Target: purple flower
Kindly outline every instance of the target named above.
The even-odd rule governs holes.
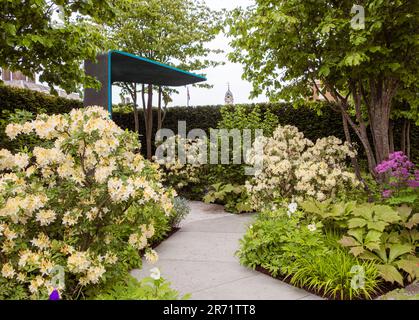
[[[384,190],[382,193],[382,197],[385,198],[389,198],[392,194],[393,191],[391,190]]]
[[[419,180],[408,180],[407,183],[408,186],[412,188],[418,188],[419,186]]]
[[[60,296],[58,290],[56,289],[54,289],[50,295],[49,298],[49,300],[60,300]]]

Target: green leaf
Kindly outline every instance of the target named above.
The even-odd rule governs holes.
[[[322,66],[319,71],[319,75],[322,76],[327,77],[330,73],[330,68],[327,66]]]
[[[378,219],[385,221],[389,223],[393,223],[399,221],[400,217],[397,212],[390,207],[391,206],[383,205],[377,205],[375,206],[374,207],[374,211]]]
[[[404,204],[403,205],[397,208],[397,211],[400,216],[401,217],[403,222],[406,222],[408,219],[412,211],[412,208]]]
[[[416,260],[412,259],[413,260],[403,259],[396,262],[395,263],[398,267],[399,268],[407,272],[413,279],[415,278],[419,278],[419,259],[415,257],[412,258],[416,258]]]
[[[348,221],[348,227],[352,229],[354,228],[363,227],[366,225],[367,225],[367,221],[365,219],[361,218],[353,218]]]
[[[373,208],[373,204],[367,203],[365,203],[360,205],[353,210],[353,214],[356,216],[361,216],[367,220],[372,220]]]
[[[363,243],[364,234],[364,230],[362,229],[352,229],[348,231],[348,234],[354,237],[359,243]]]
[[[354,246],[356,247],[351,247],[350,252],[356,257],[363,253],[365,251],[363,247],[361,246]]]
[[[411,229],[415,226],[419,224],[419,213],[415,213],[417,214],[414,214],[406,224],[405,223],[406,228]]]
[[[372,222],[368,222],[368,229],[373,229],[378,231],[383,232],[385,228],[388,224],[388,223],[381,221],[370,221]]]
[[[401,285],[403,285],[403,278],[399,271],[393,266],[388,264],[384,265],[378,265],[376,266],[382,278],[387,281],[392,283],[396,282],[400,284]]]
[[[389,246],[390,250],[389,257],[389,261],[390,263],[394,261],[397,258],[405,254],[410,253],[413,251],[413,247],[411,245],[407,244],[393,244]]]
[[[378,231],[374,230],[370,230],[365,237],[365,242],[380,242],[380,238],[382,235],[382,233]]]
[[[358,246],[359,244],[355,239],[351,237],[343,236],[338,242],[343,246],[347,247]]]

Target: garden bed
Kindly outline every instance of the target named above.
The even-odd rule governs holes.
[[[377,293],[372,295],[372,300],[379,298],[395,290],[404,288],[401,286],[396,284],[392,284],[387,282],[381,285],[380,286]],[[294,287],[296,286],[289,281],[291,277],[287,277],[279,275],[278,276],[274,276],[266,269],[260,266],[256,266],[255,270],[271,277],[289,284]],[[325,299],[330,300],[346,300],[344,299],[334,298],[328,294],[324,294],[323,290],[318,291],[313,289],[306,286],[298,287],[308,292]],[[357,300],[364,300],[359,298]],[[411,285],[412,283],[407,284]]]

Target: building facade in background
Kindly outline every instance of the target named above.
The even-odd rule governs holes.
[[[234,104],[234,98],[232,92],[230,91],[230,87],[228,83],[228,89],[225,95],[225,103],[226,105],[230,105]]]
[[[36,91],[41,92],[46,94],[50,94],[50,88],[37,82],[35,76],[31,77],[26,76],[19,71],[11,71],[5,68],[0,68],[1,78],[4,84],[13,87],[27,89]],[[69,99],[82,100],[79,94],[75,93],[67,94],[64,90],[56,89],[59,96],[65,98]]]

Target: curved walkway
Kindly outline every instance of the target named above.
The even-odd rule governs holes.
[[[183,222],[181,230],[174,234],[155,249],[159,255],[159,262],[154,266],[144,262],[142,270],[133,270],[132,274],[138,278],[149,276],[149,271],[152,267],[156,266],[161,270],[162,276],[172,282],[172,287],[182,294],[192,293],[191,299],[214,300],[256,300],[261,299],[272,300],[317,299],[321,298],[268,276],[241,266],[235,253],[239,245],[238,241],[243,235],[247,226],[252,220],[252,214],[233,215],[225,212],[222,206],[205,204],[201,202],[190,201],[191,212]]]

